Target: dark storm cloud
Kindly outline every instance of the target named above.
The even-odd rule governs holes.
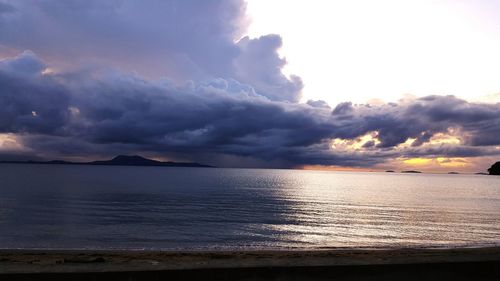
[[[98,58],[101,62],[122,66],[120,62],[129,64],[130,68],[145,66],[151,67],[160,72],[165,71],[168,63],[178,66],[184,64],[186,75],[205,74],[222,75],[230,71],[232,59],[240,52],[233,42],[233,38],[241,33],[244,8],[240,1],[232,0],[183,1],[179,0],[162,1],[158,0],[132,1],[113,0],[109,1],[92,0],[42,1],[19,0],[11,1],[4,1],[3,6],[15,7],[18,13],[1,27],[0,43],[22,50],[29,49],[48,57],[69,60]]]
[[[25,52],[16,58],[0,61],[0,128],[1,132],[56,134],[67,122],[67,114],[62,108],[67,107],[69,97],[60,86],[49,78],[40,76],[40,71],[45,68],[43,62],[30,52]]]
[[[7,3],[0,2],[0,17],[2,14],[6,14],[14,12],[16,9],[11,5]]]
[[[343,124],[337,134],[341,138],[353,138],[366,132],[377,131],[378,137],[381,142],[378,146],[384,148],[389,148],[405,142],[409,138],[415,138],[414,146],[419,146],[429,141],[429,139],[437,133],[445,133],[450,129],[459,129],[463,131],[462,137],[465,144],[473,146],[480,145],[500,145],[500,140],[498,136],[500,125],[500,104],[490,104],[470,103],[452,96],[430,96],[417,99],[404,100],[397,104],[390,104],[379,106],[362,105],[354,107],[349,103],[339,104],[333,111],[333,115]]]
[[[277,35],[268,35],[252,40],[247,37],[241,39],[238,44],[242,51],[241,55],[236,60],[236,71],[237,77],[256,88],[259,93],[273,100],[298,102],[300,99],[300,94],[303,87],[302,79],[296,76],[291,76],[290,80],[283,75],[281,70],[286,64],[286,60],[279,57],[277,51],[282,45],[281,37]]]
[[[43,70],[47,67],[44,62],[39,59],[33,52],[29,51],[25,51],[17,57],[2,60],[0,64],[0,69],[6,73],[10,73],[14,76],[21,75],[32,75],[37,74]]]
[[[205,83],[190,83],[180,87],[163,80],[153,81],[107,69],[88,70],[62,74],[48,74],[42,70],[47,66],[31,52],[26,52],[17,57],[0,62],[0,133],[16,133],[24,146],[45,155],[108,155],[138,152],[196,160],[209,159],[221,166],[223,157],[230,155],[278,163],[282,166],[291,166],[313,164],[331,165],[370,166],[395,157],[439,156],[460,157],[498,154],[500,150],[482,144],[481,140],[484,136],[488,145],[500,145],[499,133],[500,105],[470,103],[452,96],[432,96],[379,106],[340,104],[335,109],[319,104],[312,105],[273,101],[259,94],[250,86],[231,79],[215,79]],[[374,131],[378,132],[379,144],[365,142],[363,151],[346,151],[331,149],[330,142],[334,138],[354,139]],[[447,145],[425,146],[430,137],[438,133],[447,133],[451,128],[463,135],[463,144],[458,146]],[[404,142],[409,138],[416,138],[420,142],[404,150],[398,150],[394,147]]]
[[[353,111],[353,107],[351,102],[345,102],[338,104],[334,109],[332,113],[334,115],[346,115],[352,112]]]
[[[258,93],[271,99],[295,102],[299,100],[303,85],[301,79],[295,76],[288,78],[281,73],[281,69],[287,62],[276,52],[281,46],[281,38],[277,35],[269,35],[254,39],[244,38],[240,40],[248,24],[245,14],[246,3],[242,0],[155,0],[127,1],[119,0],[103,1],[93,0],[41,1],[19,0],[1,0],[2,6],[17,10],[16,14],[0,25],[0,44],[21,51],[27,49],[31,50],[54,63],[78,65],[92,63],[139,73],[144,77],[156,78],[165,77],[179,81],[189,80],[202,81],[222,77],[226,79],[235,79],[246,84],[250,84]]]
[[[308,99],[307,104],[313,107],[324,108],[330,108],[330,107],[327,102],[326,102],[322,100],[309,100]]]
[[[451,157],[449,158],[458,157],[472,157],[487,156],[500,155],[500,150],[494,147],[474,146],[469,146],[465,145],[461,146],[451,145],[439,145],[434,147],[412,148],[407,150],[403,152],[402,156],[411,158],[414,157]]]
[[[0,60],[0,134],[12,133],[24,148],[23,153],[33,152],[43,157],[108,156],[120,153],[136,153],[199,161],[209,164],[246,163],[257,166],[291,166],[313,164],[357,166],[370,166],[395,157],[443,156],[452,157],[480,156],[500,153],[494,146],[500,145],[500,105],[472,103],[450,96],[432,96],[379,106],[357,105],[347,102],[332,108],[324,101],[309,101],[305,104],[298,103],[303,85],[300,77],[283,75],[282,70],[287,61],[277,53],[283,42],[279,35],[268,35],[253,39],[243,36],[247,23],[244,0],[136,0],[70,0],[64,1],[42,0],[0,0],[0,58],[17,51],[19,56]],[[367,134],[377,135],[377,141],[371,139],[360,145],[361,150],[332,149],[331,142],[337,138],[354,141]],[[439,133],[448,134],[451,130],[463,140],[460,145],[429,145],[431,138]],[[397,148],[410,138],[415,139],[411,147]]]

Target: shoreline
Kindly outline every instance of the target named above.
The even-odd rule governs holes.
[[[392,249],[350,249],[308,250],[261,250],[225,251],[184,251],[94,250],[0,250],[0,274],[37,273],[73,273],[149,271],[165,271],[211,269],[235,269],[273,267],[274,268],[360,266],[428,264],[453,263],[470,263],[493,262],[500,264],[500,247],[488,247],[484,248],[414,248]]]

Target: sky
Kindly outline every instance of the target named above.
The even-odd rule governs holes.
[[[270,33],[281,34],[284,44],[279,53],[289,59],[284,73],[299,73],[305,82],[303,93],[304,99],[321,99],[333,104],[346,101],[358,103],[395,102],[405,95],[425,96],[430,95],[455,95],[470,101],[500,102],[500,81],[496,70],[500,62],[500,19],[498,15],[500,5],[499,1],[429,0],[414,1],[386,0],[321,1],[273,0],[265,1],[249,0],[247,11],[252,20],[247,33],[252,37]]]
[[[500,87],[497,68],[500,62],[500,21],[495,15],[500,6],[496,1],[268,1],[248,0],[165,1],[99,0],[0,0],[0,160],[61,159],[77,161],[109,158],[118,154],[138,154],[160,160],[192,161],[223,167],[299,168],[354,170],[416,169],[431,172],[482,172],[500,158]]]

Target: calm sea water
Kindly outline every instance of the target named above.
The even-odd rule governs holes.
[[[143,249],[275,249],[354,247],[443,247],[500,245],[500,177],[469,175],[400,174],[280,170],[93,166],[26,165],[0,164],[0,248]]]

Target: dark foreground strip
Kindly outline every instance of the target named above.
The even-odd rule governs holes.
[[[500,280],[500,260],[490,262],[470,262],[419,264],[389,265],[334,266],[304,267],[274,267],[211,269],[154,271],[120,272],[88,273],[54,273],[32,274],[10,274],[0,275],[0,281],[51,280],[55,281],[64,280],[106,281],[121,280],[127,281],[188,280],[215,280],[219,281],[230,280],[359,280],[382,280],[386,281],[395,280],[492,280]]]

